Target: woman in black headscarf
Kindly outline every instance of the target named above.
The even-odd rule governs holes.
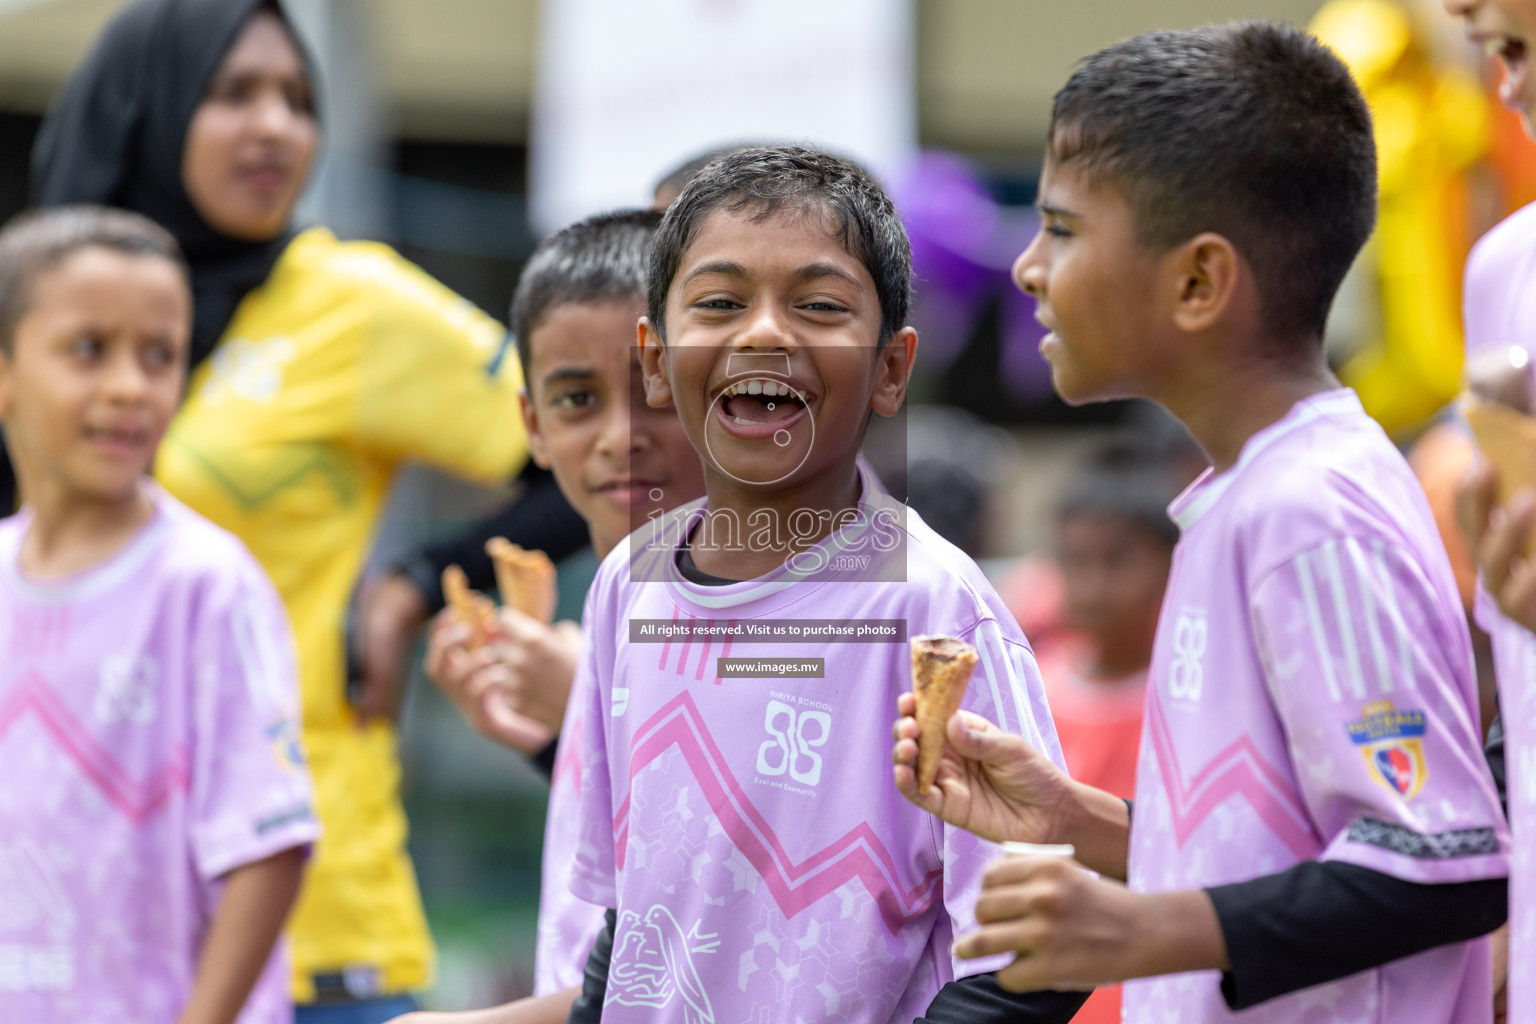
[[[270,0],[139,0],[112,22],[45,122],[34,153],[34,196],[38,203],[100,202],[146,213],[173,232],[190,261],[196,306],[192,372],[185,402],[161,449],[155,472],[168,491],[243,539],[277,584],[294,627],[303,700],[303,731],[324,830],[290,925],[300,1023],[372,1024],[410,1008],[409,993],[430,980],[432,950],[404,841],[393,724],[384,716],[360,717],[346,697],[343,619],[388,487],[401,461],[425,461],[488,484],[507,480],[526,457],[526,441],[515,397],[522,380],[499,325],[381,244],[339,241],[322,227],[295,232],[289,222],[318,146],[312,70],[281,7]]]

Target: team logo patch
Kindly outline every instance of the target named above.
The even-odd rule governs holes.
[[[1425,722],[1423,712],[1411,709],[1397,710],[1389,700],[1366,705],[1360,719],[1346,723],[1346,729],[1353,743],[1359,748],[1373,777],[1405,800],[1411,800],[1422,788],[1428,774],[1423,745]]]

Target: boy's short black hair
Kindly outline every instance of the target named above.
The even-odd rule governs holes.
[[[79,204],[51,207],[18,214],[0,230],[0,355],[11,356],[16,328],[30,308],[32,287],[38,277],[83,248],[97,247],[130,255],[161,258],[176,266],[185,279],[188,275],[187,266],[173,235],[147,218],[129,211],[94,205]]]
[[[746,147],[729,152],[700,171],[667,210],[653,242],[648,280],[647,310],[651,323],[665,337],[664,313],[667,293],[685,252],[709,214],[717,210],[752,211],[758,223],[785,211],[818,208],[835,217],[847,250],[861,260],[875,282],[881,313],[880,342],[884,342],[906,325],[910,297],[911,253],[908,236],[893,204],[879,184],[855,162],[824,152],[797,145]]]
[[[511,303],[510,323],[525,375],[531,371],[531,336],[552,308],[569,303],[586,303],[635,297],[638,306],[645,296],[646,282],[645,266],[651,240],[662,214],[652,209],[627,209],[592,216],[563,228],[540,243],[522,272]]]
[[[1317,39],[1294,27],[1250,21],[1138,36],[1089,55],[1055,97],[1048,143],[1049,159],[1083,170],[1093,185],[1109,184],[1130,205],[1142,244],[1163,251],[1207,230],[1228,237],[1254,269],[1266,330],[1274,336],[1321,335],[1338,286],[1375,225],[1377,187],[1376,155],[1369,109],[1345,64]]]

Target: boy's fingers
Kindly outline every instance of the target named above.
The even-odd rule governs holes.
[[[987,764],[1004,764],[1027,757],[1020,738],[997,730],[980,717],[962,711],[951,717],[947,729],[947,738],[956,753],[965,759],[977,761]]]
[[[1042,939],[1042,926],[1032,919],[1026,917],[1004,923],[985,925],[960,937],[954,944],[955,955],[963,959],[974,959],[1009,952],[1014,952],[1026,957],[1040,946]]]
[[[1512,563],[1519,550],[1528,529],[1531,512],[1531,497],[1528,491],[1520,491],[1511,501],[1503,516],[1489,526],[1477,551],[1477,561],[1484,574],[1487,586],[1497,590],[1502,588],[1510,572]]]
[[[899,695],[897,699],[897,706],[898,714],[905,718],[911,718],[915,717],[916,711],[916,706],[915,695],[910,692],[906,692]]]
[[[1519,570],[1513,573],[1497,594],[1500,607],[1508,617],[1529,629],[1536,630],[1536,562],[1527,561]]]
[[[899,742],[905,739],[916,741],[920,731],[915,719],[910,717],[904,717],[896,720],[893,726],[893,739]]]
[[[1456,486],[1455,509],[1458,525],[1474,550],[1480,543],[1488,525],[1489,516],[1496,500],[1497,476],[1495,469],[1490,462],[1474,462]]]
[[[893,748],[893,762],[898,765],[915,765],[917,754],[917,744],[914,738],[903,736],[897,740]]]

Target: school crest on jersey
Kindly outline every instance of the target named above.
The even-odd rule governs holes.
[[[1405,800],[1410,800],[1420,792],[1428,774],[1423,745],[1425,722],[1423,712],[1413,709],[1396,710],[1390,700],[1367,704],[1360,719],[1346,723],[1346,729],[1352,741],[1361,751],[1372,777]]]

